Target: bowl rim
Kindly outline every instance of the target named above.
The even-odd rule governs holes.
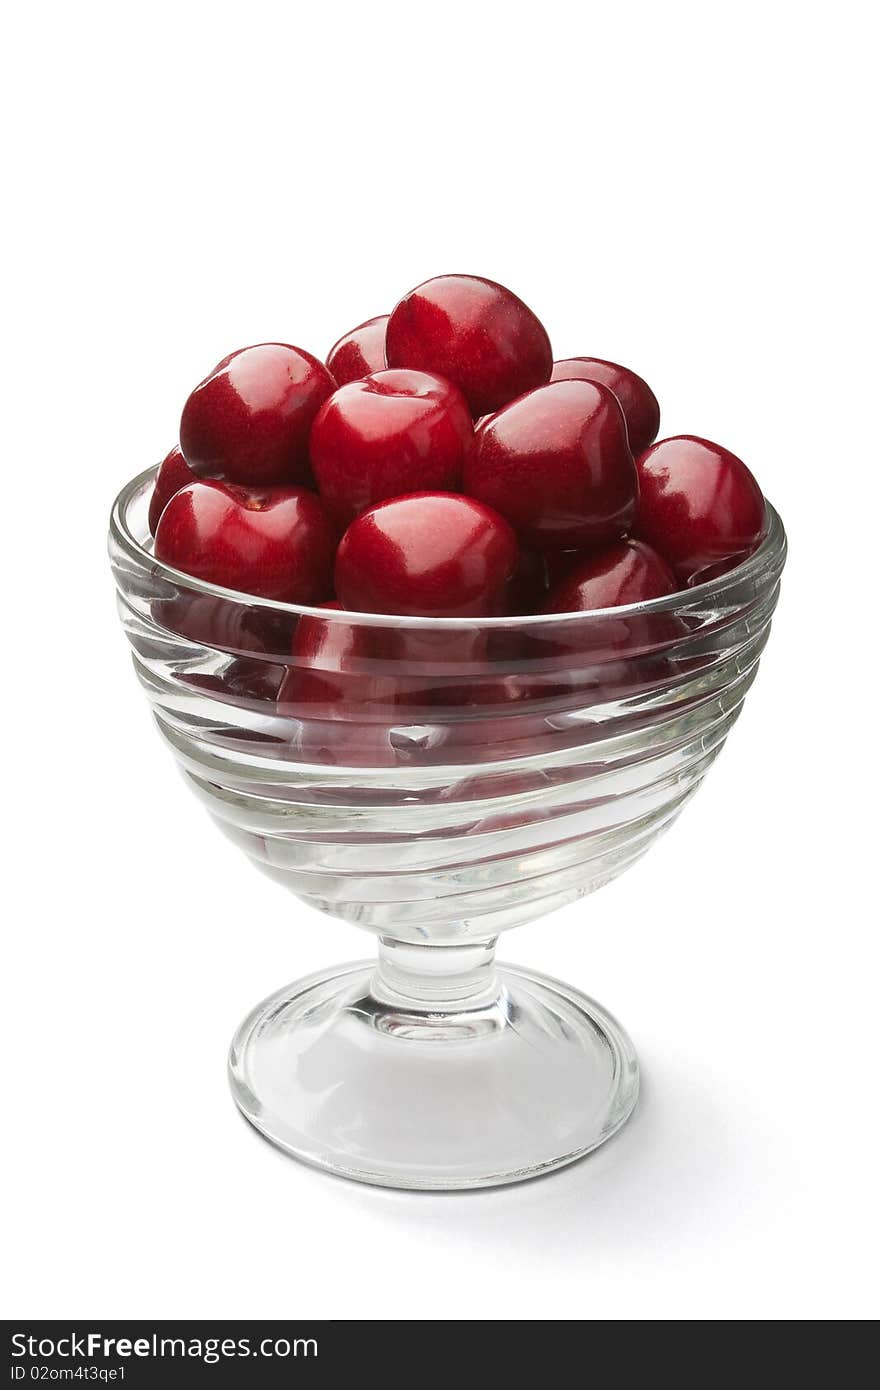
[[[780,516],[771,503],[765,498],[765,531],[759,546],[739,564],[721,576],[661,597],[625,605],[561,613],[466,617],[411,616],[339,609],[277,601],[212,584],[162,562],[136,539],[128,524],[127,513],[138,492],[156,477],[157,464],[138,474],[122,487],[113,504],[110,519],[110,538],[133,562],[169,580],[177,588],[241,606],[358,625],[442,631],[536,627],[613,619],[645,614],[671,614],[716,601],[727,591],[776,567],[781,572],[787,549],[787,539]]]

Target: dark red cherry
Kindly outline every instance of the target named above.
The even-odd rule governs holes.
[[[149,506],[148,523],[151,534],[155,534],[162,511],[169,500],[179,489],[196,480],[195,476],[186,463],[179,446],[175,446],[168,454],[159,466]]]
[[[544,611],[548,613],[586,611],[638,603],[675,593],[679,587],[675,575],[662,557],[642,541],[622,540],[580,561],[569,574],[552,589],[544,604]]]
[[[281,665],[254,659],[238,658],[232,661],[220,677],[226,690],[235,698],[265,702],[275,702],[287,668]]]
[[[276,706],[279,716],[298,720],[294,740],[299,755],[306,761],[355,766],[390,766],[408,759],[409,742],[397,727],[423,719],[431,700],[429,682],[394,673],[395,665],[389,658],[385,631],[335,617],[301,616]],[[340,605],[334,601],[321,606],[340,613]]]
[[[185,683],[226,700],[251,705],[255,702],[274,705],[282,682],[286,673],[286,666],[261,660],[239,657],[230,661],[220,673],[196,672],[180,672],[178,678]]]
[[[321,361],[301,349],[280,343],[266,343],[238,350],[222,360],[214,370],[189,396],[181,416],[180,445],[193,474],[255,487],[304,481],[308,472],[308,434],[319,408],[335,388],[334,380]]]
[[[151,613],[154,624],[200,645],[238,655],[258,654],[260,659],[283,664],[289,651],[297,616],[272,608],[248,604],[246,596],[234,598],[191,590],[181,586],[180,591],[151,599]]]
[[[364,694],[363,685],[368,683],[368,677],[354,675],[352,670],[370,658],[370,629],[355,624],[309,616],[304,612],[293,636],[291,662],[278,694],[279,713],[292,713],[292,706],[299,705],[321,706],[321,712],[340,701]],[[335,602],[320,605],[337,613],[343,605]]]
[[[433,702],[436,706],[448,708],[467,706],[479,707],[494,706],[508,714],[511,707],[541,697],[541,688],[529,675],[515,674],[497,674],[490,663],[486,663],[482,671],[472,673],[467,679],[436,681],[433,691]]]
[[[636,507],[637,479],[622,413],[615,396],[604,386],[586,381],[559,381],[527,393],[480,425],[464,469],[464,491],[499,511],[509,520],[525,545],[548,551],[599,546],[620,536],[632,522]]]
[[[687,634],[679,616],[663,610],[598,616],[589,622],[561,624],[544,645],[545,655],[557,654],[575,686],[591,698],[614,698],[637,691],[646,679],[670,678],[674,668],[665,654]],[[552,589],[543,609],[549,614],[615,609],[673,595],[680,589],[675,575],[662,557],[642,541],[622,540],[579,561],[575,568]]]
[[[548,723],[548,717],[567,710],[567,677],[547,676],[526,670],[521,673],[506,673],[487,663],[459,681],[453,677],[434,681],[432,725],[441,732],[437,755],[448,763],[469,764],[524,759],[528,762],[538,752],[560,750],[560,727]],[[456,787],[457,799],[472,796],[480,800],[493,792],[503,799],[517,792],[546,793],[554,773],[533,770],[465,780]],[[516,822],[521,812],[491,812],[491,825],[494,830]]]
[[[412,703],[415,691],[411,682],[395,678],[384,658],[385,648],[382,630],[333,618],[302,615],[294,637],[289,666],[278,696],[279,713],[293,713],[293,706],[308,706],[313,717],[346,717],[353,721],[368,705],[374,715],[378,706],[393,711],[396,706]],[[320,605],[325,609],[340,612],[341,604],[333,602]]]
[[[761,490],[748,468],[738,457],[713,442],[698,437],[682,435],[657,442],[636,461],[641,492],[635,531],[661,553],[674,569],[682,583],[693,584],[724,571],[727,563],[746,556],[756,545],[764,529],[765,504]]]
[[[345,609],[405,615],[452,617],[490,615],[496,611],[517,563],[518,551],[515,535],[503,517],[477,500],[449,493],[421,492],[376,504],[352,522],[339,545],[336,562],[336,591]]]
[[[204,581],[255,596],[280,601],[309,604],[322,601],[330,591],[335,533],[318,498],[308,490],[294,486],[266,488],[259,492],[216,481],[198,481],[177,492],[162,513],[155,540],[155,555],[164,563]]]
[[[331,703],[344,697],[347,676],[351,683],[352,666],[369,658],[370,652],[368,643],[369,629],[349,623],[302,614],[293,637],[291,662],[279,693],[279,704]],[[320,605],[328,610],[339,611],[342,605],[335,601]]]
[[[550,381],[579,379],[598,383],[610,389],[617,399],[625,417],[630,447],[634,455],[641,453],[657,437],[660,421],[660,408],[656,397],[646,381],[630,369],[615,363],[596,358],[580,357],[554,362]]]
[[[411,370],[383,370],[341,387],[324,403],[312,427],[310,447],[312,465],[318,489],[332,517],[343,527],[369,506],[385,499],[417,491],[452,491],[459,487],[464,459],[474,434],[467,404],[457,387],[442,378]]]
[[[425,282],[406,295],[393,310],[386,328],[386,356],[388,365],[432,372],[448,378],[461,388],[475,417],[495,410],[520,394],[549,380],[552,364],[552,351],[547,333],[532,311],[511,291],[492,281],[469,275],[444,275]]]
[[[336,382],[340,386],[384,369],[386,365],[385,350],[385,338],[388,314],[369,319],[341,337],[331,349],[326,360],[327,367]]]

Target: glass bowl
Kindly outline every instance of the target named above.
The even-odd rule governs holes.
[[[437,1189],[476,1187],[520,1180],[568,1163],[601,1144],[623,1124],[637,1102],[638,1068],[631,1042],[613,1016],[577,990],[533,972],[494,964],[498,934],[554,910],[610,881],[642,855],[694,795],[738,715],[770,630],[786,550],[782,523],[769,503],[760,547],[734,570],[669,598],[584,614],[470,620],[390,618],[262,601],[198,581],[155,560],[146,519],[154,469],[126,485],[113,508],[109,545],[122,621],[161,735],[216,823],[264,872],[316,909],[360,926],[378,937],[378,959],[316,974],[284,988],[254,1008],[235,1034],[228,1063],[233,1094],[244,1115],[274,1143],[300,1159],[354,1179],[398,1187]],[[290,654],[296,626],[316,617],[357,634],[344,661],[321,655],[307,667]]]

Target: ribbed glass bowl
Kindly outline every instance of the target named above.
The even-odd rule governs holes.
[[[578,991],[530,972],[494,966],[498,933],[546,914],[613,879],[644,853],[695,793],[739,713],[769,633],[785,556],[784,528],[768,504],[765,538],[756,552],[729,574],[666,599],[585,614],[472,620],[388,618],[260,601],[197,581],[155,560],[146,518],[155,470],[148,470],[122,490],[111,515],[110,550],[122,621],[160,733],[218,826],[266,873],[315,908],[367,929],[379,937],[378,961],[334,969],[287,987],[254,1009],[234,1037],[229,1064],[234,1097],[247,1118],[279,1146],[309,1162],[364,1181],[415,1188],[471,1187],[522,1179],[575,1159],[609,1137],[630,1114],[638,1093],[638,1066],[628,1037],[610,1015]],[[300,667],[291,654],[294,630],[305,615],[359,629],[358,653],[343,670]]]

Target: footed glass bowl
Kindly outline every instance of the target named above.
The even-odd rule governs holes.
[[[513,1182],[568,1163],[599,1145],[622,1125],[637,1102],[638,1068],[632,1044],[612,1016],[578,990],[530,971],[494,964],[497,936],[602,886],[640,857],[693,796],[737,717],[768,636],[785,555],[784,528],[769,504],[761,547],[733,571],[670,598],[585,614],[470,620],[399,619],[264,602],[196,581],[153,558],[147,516],[153,469],[126,486],[112,510],[110,550],[123,623],[161,735],[218,826],[267,874],[318,910],[363,927],[378,938],[378,959],[322,972],[282,989],[251,1011],[234,1036],[229,1063],[232,1092],[244,1115],[275,1144],[307,1162],[362,1181],[409,1188],[454,1189]],[[317,618],[330,625],[306,662],[292,655],[296,625]]]

